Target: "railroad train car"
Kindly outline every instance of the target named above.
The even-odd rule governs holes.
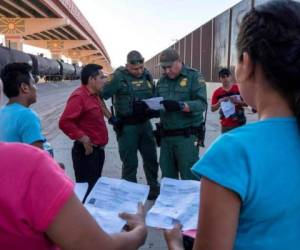
[[[20,51],[1,46],[0,47],[0,72],[6,64],[16,62],[20,62],[27,63],[32,66],[32,74],[41,78],[43,78],[47,81],[75,80],[80,78],[81,67],[76,64],[71,64],[64,62],[61,60],[50,59],[45,57],[30,54]]]

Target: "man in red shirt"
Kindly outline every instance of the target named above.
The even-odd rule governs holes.
[[[219,71],[219,78],[223,86],[218,88],[214,92],[212,97],[211,108],[212,113],[219,110],[220,116],[221,128],[222,134],[232,129],[240,126],[246,124],[246,119],[243,106],[247,106],[241,98],[238,86],[237,84],[232,83],[231,78],[231,73],[228,68],[224,68]]]
[[[75,174],[76,182],[88,182],[89,186],[86,197],[93,187],[101,175],[105,157],[104,148],[108,141],[108,133],[105,122],[100,99],[98,94],[105,84],[105,77],[102,71],[102,66],[95,64],[88,64],[81,70],[81,77],[82,85],[75,90],[68,99],[65,109],[60,119],[59,124],[60,129],[69,137],[73,140],[75,140],[72,150],[72,158]]]

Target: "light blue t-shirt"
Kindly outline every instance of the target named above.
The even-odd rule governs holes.
[[[238,194],[242,202],[234,250],[300,250],[300,134],[295,118],[271,118],[244,126],[233,130],[219,137],[200,160],[193,167],[192,171],[199,176],[203,176]]]
[[[12,104],[6,105],[0,108],[0,141],[11,142],[20,142],[24,143],[31,144],[37,141],[44,141],[45,139],[41,132],[41,125],[40,120],[37,114],[33,110],[20,104],[14,103]]]

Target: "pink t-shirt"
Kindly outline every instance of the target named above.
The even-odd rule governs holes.
[[[0,143],[0,242],[0,249],[19,250],[47,250],[56,248],[47,238],[45,234],[46,230],[68,199],[72,193],[74,184],[64,173],[55,161],[50,158],[46,152],[25,144],[9,143]]]

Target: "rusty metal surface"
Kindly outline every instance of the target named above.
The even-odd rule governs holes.
[[[200,70],[208,82],[219,81],[218,74],[219,69],[223,67],[229,67],[234,73],[234,66],[237,62],[236,44],[236,40],[239,28],[239,24],[244,16],[254,5],[257,6],[272,0],[243,0],[234,6],[228,9],[208,22],[204,24],[190,34],[187,35],[169,47],[175,48],[178,52],[183,60],[187,65]],[[152,72],[158,71],[153,67],[148,69]],[[159,77],[157,73],[155,77]],[[295,1],[300,2],[300,0]]]
[[[214,20],[214,46],[213,67],[212,80],[214,81],[218,81],[217,72],[218,74],[219,69],[224,67],[228,67],[228,55],[229,43],[230,15],[230,10],[228,10],[217,16]]]
[[[175,49],[179,54],[180,52],[179,42],[178,40],[175,44]]]
[[[184,62],[186,65],[190,67],[191,65],[191,60],[192,44],[192,35],[190,34],[186,37],[185,44],[185,55]]]
[[[234,69],[237,62],[237,56],[236,45],[236,41],[239,29],[239,26],[245,14],[250,10],[252,5],[251,1],[245,0],[235,5],[232,9],[231,29],[230,52],[230,65],[229,65],[232,72],[234,72]]]
[[[201,51],[201,70],[203,74],[206,81],[211,81],[211,69],[212,65],[211,61],[212,51],[212,21],[209,21],[209,22],[203,25],[202,27],[202,31],[201,44],[202,44]]]
[[[179,53],[182,60],[184,60],[184,56],[185,44],[185,37],[181,39],[180,38],[179,45]]]
[[[199,28],[193,32],[192,39],[192,65],[191,63],[192,68],[196,68],[196,69],[200,70],[200,58],[201,40],[201,27]]]
[[[254,6],[257,6],[271,1],[272,0],[254,0]]]

